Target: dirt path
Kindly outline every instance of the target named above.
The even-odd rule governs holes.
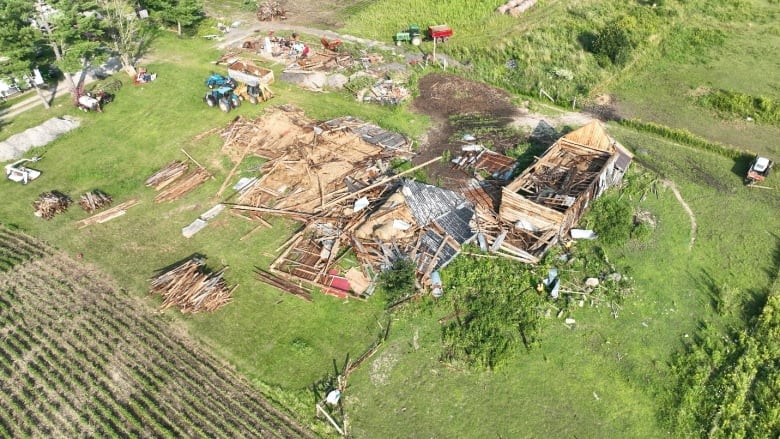
[[[678,201],[687,213],[689,216],[691,224],[691,235],[689,245],[689,250],[692,250],[697,236],[698,227],[696,219],[694,214],[692,210],[682,197],[678,189],[673,181],[669,180],[663,180],[662,183],[664,186],[670,188]]]
[[[332,31],[275,21],[273,22],[255,22],[231,31],[224,36],[224,40],[215,46],[221,50],[237,46],[247,38],[260,36],[272,31],[286,35],[294,32],[326,38],[330,40],[337,39],[359,45],[370,50],[375,49],[397,53],[407,58],[421,57],[425,53],[420,49],[410,45],[397,46],[383,42],[357,37]],[[444,54],[437,53],[437,59],[443,60],[446,66],[458,67],[462,65],[456,60]]]

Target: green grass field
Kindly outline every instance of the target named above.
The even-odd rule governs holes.
[[[636,153],[636,162],[674,182],[694,213],[698,228],[693,249],[689,249],[691,221],[670,190],[662,187],[634,204],[652,213],[658,224],[649,241],[607,250],[611,262],[630,269],[637,287],[614,319],[607,308],[582,308],[575,311],[576,329],[567,329],[559,319],[550,319],[538,347],[495,372],[458,371],[441,363],[441,328],[437,320],[453,311],[442,306],[407,308],[395,316],[388,341],[350,377],[344,404],[355,437],[608,437],[674,437],[660,413],[671,387],[669,359],[703,322],[738,326],[755,313],[776,270],[780,203],[777,191],[743,187],[745,164],[611,125],[610,133]],[[44,152],[44,159],[35,165],[44,175],[26,187],[3,180],[0,222],[18,227],[103,268],[131,293],[146,297],[149,279],[156,270],[195,253],[205,254],[212,269],[228,264],[227,281],[239,285],[232,304],[211,315],[183,316],[171,310],[162,317],[184,323],[193,335],[258,385],[298,411],[300,417],[311,420],[311,384],[333,370],[331,361],[361,354],[375,339],[386,318],[380,301],[341,301],[317,294],[311,304],[272,289],[254,279],[253,266],[267,266],[276,248],[292,234],[295,225],[279,219],[244,242],[238,240],[256,225],[225,213],[192,239],[183,239],[179,230],[219,201],[214,195],[233,164],[220,153],[221,142],[215,135],[194,143],[194,135],[227,124],[235,115],[256,116],[267,106],[293,102],[316,120],[350,114],[414,136],[422,134],[430,121],[405,109],[361,106],[339,93],[311,94],[279,82],[272,86],[278,97],[257,107],[246,105],[227,115],[200,102],[217,53],[203,40],[179,39],[167,34],[156,42],[147,67],[158,74],[157,82],[142,86],[125,85],[103,114],[84,114],[70,107],[65,96],[51,111],[33,110],[2,127],[0,139],[62,113],[80,115],[83,126],[33,154]],[[686,93],[701,84],[767,95],[777,90],[774,77],[763,73],[742,81],[739,74],[750,75],[750,56],[766,71],[772,71],[773,59],[755,56],[757,36],[773,26],[767,21],[750,26],[739,15],[722,54],[707,53],[702,62],[659,60],[620,73],[607,87],[627,114],[690,130],[706,138],[762,152],[777,152],[775,127],[750,127],[718,121],[687,101]],[[578,45],[570,39],[585,27],[569,15],[573,9],[600,23],[596,13],[620,11],[598,1],[545,2],[520,20],[492,16],[492,11],[500,2],[482,2],[468,13],[456,12],[464,2],[447,1],[432,9],[408,0],[388,9],[385,0],[355,8],[345,31],[385,41],[410,19],[449,22],[464,39],[451,41],[454,54],[490,44],[493,35],[517,32],[487,68],[469,73],[497,83],[507,80],[496,61],[528,45],[528,62],[548,60],[530,75],[546,75],[544,69],[558,61],[555,41],[570,49]],[[116,203],[139,197],[142,203],[114,221],[79,230],[73,222],[88,216],[76,206],[47,222],[33,217],[31,203],[39,193],[56,188],[74,198],[97,187],[113,196]],[[170,160],[183,158],[182,147],[215,174],[215,178],[175,203],[153,204],[154,192],[142,182]],[[583,84],[597,84],[612,72],[589,73],[595,62],[580,53],[566,55],[566,68],[583,61]],[[556,22],[564,23],[564,36],[544,27]],[[780,186],[774,174],[766,185]],[[761,44],[776,44],[775,34]]]

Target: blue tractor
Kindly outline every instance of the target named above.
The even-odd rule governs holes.
[[[213,73],[207,78],[206,83],[209,89],[213,89],[221,87],[225,87],[236,88],[237,84],[233,79],[228,76],[224,76],[219,74]]]
[[[224,86],[208,91],[204,98],[204,102],[210,107],[218,106],[222,111],[227,112],[234,108],[240,107],[241,100],[238,95],[234,93],[234,89],[232,87]]]

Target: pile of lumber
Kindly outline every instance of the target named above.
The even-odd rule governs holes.
[[[92,213],[101,208],[112,204],[112,197],[99,190],[95,190],[84,194],[80,197],[79,205],[88,213]]]
[[[137,199],[132,199],[102,212],[76,222],[79,226],[80,229],[96,223],[103,223],[123,215],[126,213],[126,210],[140,203]]]
[[[179,179],[174,183],[168,186],[157,195],[154,200],[157,203],[169,201],[175,201],[193,190],[199,186],[211,177],[211,175],[205,168],[199,167],[193,172]]]
[[[230,302],[234,288],[229,288],[223,278],[224,269],[214,273],[208,273],[203,259],[197,257],[188,260],[170,270],[159,275],[151,281],[151,292],[162,295],[164,300],[161,309],[166,309],[177,305],[183,313],[194,313],[204,311],[213,311]]]
[[[259,21],[271,21],[277,19],[282,20],[286,19],[286,14],[287,12],[282,5],[282,2],[275,0],[266,0],[258,6],[257,17]]]
[[[67,210],[72,201],[67,195],[55,190],[56,191],[47,192],[40,194],[38,199],[32,203],[35,210],[34,215],[41,218],[48,220],[52,218],[56,215]]]
[[[160,190],[174,181],[186,173],[188,169],[188,163],[176,160],[170,163],[145,180],[145,185],[148,187],[152,187],[156,190]]]

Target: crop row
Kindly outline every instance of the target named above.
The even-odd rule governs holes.
[[[0,323],[4,336],[0,340],[0,436],[67,436],[133,437],[144,436],[181,437],[311,437],[313,435],[270,404],[242,378],[188,340],[170,331],[167,323],[154,315],[142,302],[114,287],[101,274],[86,270],[73,261],[24,236],[20,238],[0,227],[0,248],[23,247],[29,256],[18,260],[10,273],[4,273],[0,264]]]

